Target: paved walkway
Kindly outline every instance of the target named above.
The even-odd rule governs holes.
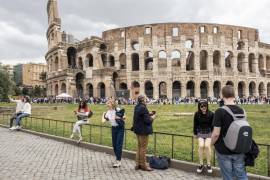
[[[170,169],[163,171],[156,170],[152,172],[137,171],[133,170],[135,165],[134,161],[127,159],[122,159],[122,165],[118,170],[111,167],[114,157],[104,153],[96,152],[83,148],[52,140],[21,132],[11,132],[7,129],[0,127],[0,180],[19,179],[35,180],[47,179],[45,180],[56,179],[66,180],[70,179],[79,180],[83,179],[104,180],[145,180],[157,180],[161,179],[165,180],[181,179],[185,180],[190,179],[190,180],[215,179],[202,176],[174,169]]]

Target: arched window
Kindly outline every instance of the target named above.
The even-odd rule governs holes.
[[[71,68],[75,68],[76,66],[76,62],[77,50],[73,47],[69,47],[67,50],[68,64],[69,67]]]
[[[239,72],[243,72],[243,64],[245,56],[243,53],[239,53],[237,59],[237,68]]]
[[[207,51],[203,50],[200,52],[200,70],[207,70],[207,67],[208,55]]]
[[[139,55],[137,53],[133,53],[131,56],[132,62],[132,71],[139,71]]]
[[[144,53],[145,68],[145,70],[153,70],[153,56],[152,52],[148,51]]]
[[[159,51],[158,56],[159,59],[166,59],[167,57],[166,52],[162,50],[163,51]]]
[[[120,64],[120,69],[126,69],[126,55],[127,54],[124,53],[120,54],[119,58]]]
[[[191,51],[189,51],[186,55],[186,70],[189,71],[194,70],[194,53]]]

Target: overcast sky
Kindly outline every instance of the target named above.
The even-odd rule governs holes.
[[[139,24],[165,22],[202,22],[226,24],[239,25],[258,28],[260,33],[260,41],[270,43],[270,14],[269,10],[270,4],[270,0],[187,0],[58,0],[58,5],[60,16],[62,20],[62,30],[74,34],[77,39],[81,40],[92,35],[96,35],[100,36],[102,31],[112,28]],[[48,26],[46,10],[47,0],[0,0],[0,62],[7,64],[11,64],[29,62],[41,62],[45,63],[44,56],[47,50],[47,42],[45,34]]]

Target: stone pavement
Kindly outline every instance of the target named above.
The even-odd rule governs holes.
[[[162,179],[166,180],[181,179],[186,180],[219,179],[217,178],[212,178],[185,172],[180,170],[172,169],[172,168],[164,171],[156,170],[152,172],[137,171],[133,170],[135,165],[134,161],[127,159],[122,159],[122,165],[118,170],[111,167],[114,160],[114,157],[108,154],[92,151],[84,148],[60,142],[21,132],[11,132],[7,129],[0,127],[0,180],[7,180],[12,179],[16,180],[20,179],[35,180],[39,180],[46,179],[44,180],[57,179],[64,180],[73,179],[79,180],[83,179],[104,180],[145,180],[157,180]]]

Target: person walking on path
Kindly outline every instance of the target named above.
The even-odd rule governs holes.
[[[245,154],[243,153],[239,153],[231,151],[225,144],[224,138],[229,131],[228,130],[230,126],[234,121],[234,117],[223,108],[218,108],[215,112],[214,119],[213,123],[214,129],[212,133],[212,144],[214,144],[219,165],[224,180],[231,180],[235,178],[238,180],[248,180],[247,175],[245,167],[245,160],[244,162]],[[234,88],[228,85],[222,88],[222,94],[224,101],[224,105],[229,108],[232,114],[236,114],[245,116],[245,113],[243,109],[235,104],[235,95]],[[242,144],[244,147],[244,140]],[[235,131],[231,133],[236,133]]]
[[[146,162],[146,155],[148,143],[149,135],[153,133],[152,123],[155,118],[155,112],[149,113],[149,112],[146,106],[146,100],[145,96],[141,95],[138,98],[138,104],[135,106],[133,120],[133,125],[132,130],[133,130],[137,137],[138,144],[136,158],[136,163],[135,170],[141,169],[142,170],[148,171],[152,171],[153,169],[149,167],[149,166]]]
[[[194,117],[194,125],[193,129],[194,137],[198,138],[198,142],[199,148],[198,147],[199,158],[199,162],[200,164],[197,169],[197,172],[200,173],[203,171],[204,165],[203,161],[204,159],[204,153],[206,154],[207,164],[206,168],[208,173],[212,173],[211,160],[211,141],[212,125],[213,121],[214,113],[209,110],[208,104],[207,100],[200,100],[198,104],[198,110],[195,114]]]
[[[118,107],[117,107],[116,103],[114,99],[109,99],[106,104],[108,109],[103,115],[103,118],[111,123],[111,127],[112,127],[111,131],[112,135],[112,142],[114,153],[116,157],[116,161],[113,163],[113,167],[116,168],[120,167],[121,166],[122,150],[124,137],[125,123],[125,114],[124,116],[125,110]]]

